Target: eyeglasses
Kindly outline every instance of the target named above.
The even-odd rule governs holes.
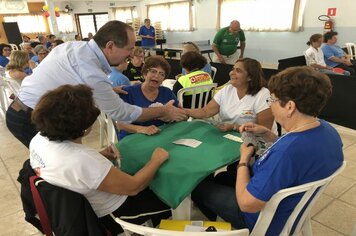
[[[38,53],[38,55],[47,55],[49,53],[45,52],[40,52],[42,53]]]
[[[165,78],[166,77],[166,73],[164,72],[160,72],[154,69],[148,69],[148,73],[149,72],[154,75],[157,75],[157,73],[160,77]]]
[[[269,97],[270,98],[266,99],[267,104],[270,106],[272,105],[272,103],[279,101],[280,101],[280,99]]]
[[[12,51],[12,50],[8,48],[4,48],[3,51]]]

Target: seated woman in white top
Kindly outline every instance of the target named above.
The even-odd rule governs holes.
[[[271,110],[266,101],[270,94],[269,90],[264,87],[265,82],[261,65],[258,61],[250,58],[238,59],[230,73],[230,84],[226,86],[216,94],[212,100],[204,107],[200,109],[185,109],[188,116],[202,119],[212,117],[218,113],[223,124],[216,125],[223,132],[233,130],[238,131],[239,126],[247,122],[253,122],[274,130],[277,130]]]
[[[310,47],[306,50],[304,54],[305,56],[307,65],[312,67],[317,70],[323,73],[330,74],[341,74],[349,76],[350,74],[349,72],[340,68],[339,69],[339,70],[344,72],[338,73],[338,68],[334,68],[326,65],[323,52],[320,47],[322,44],[323,40],[323,36],[320,34],[313,34],[307,43]]]
[[[85,85],[63,85],[43,95],[32,113],[32,119],[39,132],[32,140],[30,144],[30,163],[36,174],[51,184],[82,194],[86,197],[99,219],[114,236],[123,231],[110,215],[111,213],[115,216],[128,216],[130,222],[140,224],[150,219],[156,226],[162,218],[167,218],[171,215],[169,207],[158,199],[152,191],[146,188],[161,165],[168,159],[169,154],[163,148],[157,148],[153,153],[150,161],[133,176],[126,173],[114,167],[111,161],[116,157],[112,149],[108,148],[99,153],[95,150],[82,144],[82,138],[90,132],[92,126],[100,112],[93,99],[91,88]]]

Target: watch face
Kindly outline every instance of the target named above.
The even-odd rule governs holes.
[[[9,10],[23,10],[25,7],[25,2],[21,0],[12,0],[8,1],[5,1],[5,8]]]

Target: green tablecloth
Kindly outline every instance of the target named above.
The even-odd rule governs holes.
[[[216,170],[236,160],[240,154],[240,143],[222,137],[228,133],[235,135],[240,135],[236,132],[230,132],[222,133],[215,127],[210,124],[200,121],[193,121],[191,122],[182,122],[161,126],[161,131],[158,135],[148,136],[141,134],[133,134],[127,136],[121,141],[117,145],[122,157],[121,164],[121,169],[130,174],[134,174],[146,164],[150,160],[153,150],[157,147],[161,147],[168,151],[171,156],[160,168],[150,185],[150,187],[157,195],[160,199],[173,208],[177,207],[185,197],[189,195],[199,182]],[[183,138],[196,139],[203,142],[197,148],[193,148],[171,143],[174,141]]]

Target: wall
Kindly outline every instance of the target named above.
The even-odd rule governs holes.
[[[36,13],[41,12],[42,6],[43,8],[44,3],[28,3],[28,8],[30,13]],[[0,15],[0,43],[11,43],[9,42],[8,41],[6,35],[4,31],[2,21],[3,23],[3,16],[5,15]],[[25,34],[28,36],[32,39],[36,39],[37,34]],[[47,24],[47,30],[46,34],[49,34],[50,32]]]

